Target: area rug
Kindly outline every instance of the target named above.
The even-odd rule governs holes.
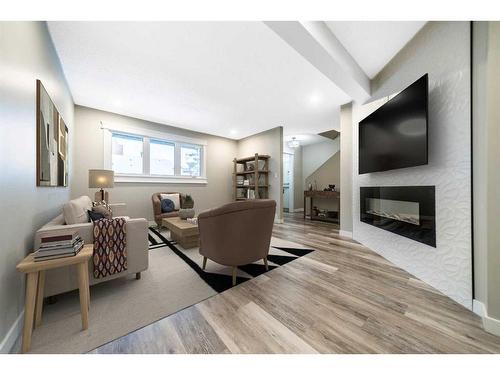
[[[44,306],[42,325],[33,332],[31,352],[36,353],[84,353],[151,323],[212,296],[218,294],[207,284],[181,259],[167,247],[149,250],[149,269],[143,272],[140,281],[132,275],[92,286],[90,292],[89,330],[81,331],[81,319],[78,295],[76,291],[58,296],[58,301],[54,304]]]
[[[204,271],[202,268],[202,257],[199,253],[199,247],[185,249],[170,238],[170,233],[167,229],[160,230],[153,227],[149,227],[150,248],[157,248],[162,246],[167,246],[187,264],[209,285],[216,291],[220,293],[232,287],[232,267],[220,265],[209,260]],[[272,239],[268,257],[268,271],[266,269],[262,259],[253,263],[237,267],[237,285],[294,260],[300,257],[308,254],[314,250],[306,248],[301,245],[273,237]]]
[[[81,332],[81,319],[78,293],[75,291],[58,296],[58,303],[44,306],[42,325],[33,331],[31,353],[85,353],[127,334],[201,301],[231,287],[230,269],[208,261],[206,272],[201,269],[201,258],[197,248],[187,250],[170,240],[170,233],[166,231],[158,232],[154,227],[150,234],[149,269],[143,272],[141,280],[136,280],[133,275],[92,286],[89,317],[89,329]],[[308,250],[302,254],[312,251],[290,242],[272,238],[269,262],[270,270],[298,257],[290,253],[291,249]],[[262,264],[239,267],[238,272],[238,284],[266,271]]]

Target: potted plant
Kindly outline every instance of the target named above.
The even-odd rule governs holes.
[[[194,206],[194,201],[190,194],[186,194],[184,198],[183,204],[183,208],[190,209],[192,209]]]

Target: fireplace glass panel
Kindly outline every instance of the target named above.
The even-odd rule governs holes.
[[[415,225],[420,225],[419,203],[417,202],[393,200],[388,199],[370,198],[366,198],[366,213],[380,217],[404,222]]]
[[[360,187],[360,220],[363,222],[425,244],[436,248],[435,186],[383,186],[381,187]]]

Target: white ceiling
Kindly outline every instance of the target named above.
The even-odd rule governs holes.
[[[56,22],[47,23],[76,104],[211,134],[237,139],[281,125],[285,135],[313,135],[333,129],[339,130],[339,106],[352,100],[341,89],[262,22]],[[327,26],[370,79],[377,74],[426,22],[328,22]],[[317,136],[304,141],[313,143],[323,137]]]
[[[76,104],[185,128],[206,133],[238,139],[282,124],[285,134],[308,133],[313,134],[332,129],[339,129],[339,105],[350,101],[349,97],[285,43],[262,22],[49,22],[48,26]]]
[[[298,140],[301,146],[305,146],[318,143],[327,141],[331,141],[331,139],[325,137],[317,134],[294,134],[292,135],[287,135],[283,137],[283,141],[285,145],[286,145],[295,138],[295,140]]]
[[[385,65],[402,49],[425,24],[427,22],[415,21],[327,21],[326,23],[329,28],[367,75],[370,79],[380,72]]]

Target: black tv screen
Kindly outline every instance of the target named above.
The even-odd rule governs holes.
[[[428,75],[426,74],[359,123],[359,174],[403,168],[427,164],[428,160]]]

